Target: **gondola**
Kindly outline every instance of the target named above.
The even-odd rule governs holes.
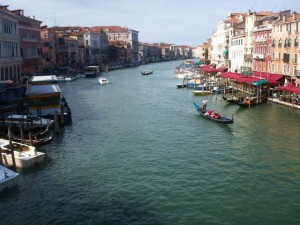
[[[233,122],[233,117],[231,118],[229,118],[225,116],[220,115],[220,114],[215,112],[211,110],[206,110],[202,108],[204,107],[198,106],[195,102],[194,105],[195,109],[199,112],[199,114],[211,120],[225,124],[232,124]]]
[[[144,71],[140,73],[142,73],[142,75],[150,75],[154,72],[152,71]]]
[[[250,107],[264,103],[267,99],[266,97],[259,98],[253,97],[255,98],[242,98],[235,102],[238,106],[243,107]]]
[[[238,101],[238,97],[232,96],[232,98],[229,98],[224,95],[223,96],[223,100],[229,103],[236,103]]]
[[[53,138],[53,134],[52,130],[49,129],[49,126],[47,126],[45,130],[38,132],[32,132],[23,134],[23,136],[22,138],[20,134],[16,134],[12,133],[12,139],[17,142],[22,143],[36,147],[42,146],[47,144],[51,143]]]

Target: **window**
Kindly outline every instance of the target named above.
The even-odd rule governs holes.
[[[294,46],[297,47],[299,46],[299,40],[297,36],[294,41]]]
[[[280,37],[278,44],[278,47],[282,47],[282,41]]]
[[[298,58],[297,54],[295,54],[294,59],[294,63],[297,64],[298,62]]]

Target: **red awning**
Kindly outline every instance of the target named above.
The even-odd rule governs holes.
[[[268,85],[269,84],[277,85],[283,82],[279,81],[284,77],[283,75],[271,73],[263,72],[257,72],[257,71],[253,73],[253,77],[254,75],[255,77],[264,79],[268,81]]]
[[[285,91],[291,93],[300,94],[300,87],[295,87],[297,86],[288,85],[290,86],[280,86],[276,89],[279,91]]]
[[[220,73],[220,76],[224,78],[229,78],[235,80],[236,80],[241,77],[244,76],[244,75],[236,73],[230,72],[222,72],[224,73]]]
[[[214,68],[210,66],[204,65],[205,66],[201,66],[200,69],[201,70],[204,72],[219,72],[218,69]]]

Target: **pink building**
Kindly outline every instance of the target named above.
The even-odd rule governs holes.
[[[33,18],[28,17],[24,15],[24,11],[19,9],[20,10],[16,10],[10,11],[19,16],[19,25],[20,45],[22,61],[21,66],[22,75],[32,75],[40,73],[42,70],[41,51],[40,47],[41,43],[40,36],[40,26],[42,22]]]
[[[273,24],[272,26],[273,21],[277,19],[278,15],[273,14],[273,15],[263,17],[257,20],[253,31],[253,69],[254,71],[265,72],[271,72],[271,65],[272,59],[271,55],[272,51],[272,45],[271,47],[272,41],[272,30]]]

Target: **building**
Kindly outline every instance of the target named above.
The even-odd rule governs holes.
[[[41,29],[41,46],[42,62],[43,70],[49,69],[53,68],[56,64],[56,60],[55,41],[55,33],[50,31],[49,30],[47,26],[42,26]]]
[[[231,64],[229,56],[230,48],[231,38],[233,34],[234,25],[243,21],[246,14],[244,13],[229,13],[229,14],[225,20],[219,22],[217,26],[217,29],[213,34],[211,38],[212,51],[211,54],[211,63],[216,65],[217,67],[221,66],[222,67],[231,68]]]
[[[272,66],[271,71],[285,75],[285,84],[291,84],[300,86],[300,76],[299,69],[300,71],[299,58],[299,43],[300,21],[300,14],[295,12],[291,13],[292,12],[289,10],[281,12],[278,20],[274,23],[272,31],[272,45],[273,49],[272,56]]]
[[[271,62],[272,58],[271,56],[272,48],[271,44],[272,40],[272,34],[273,22],[277,20],[279,16],[277,14],[273,14],[273,15],[262,17],[256,20],[255,25],[253,29],[253,69],[254,71],[263,72],[271,72]]]
[[[236,72],[241,73],[244,62],[244,57],[245,39],[245,23],[244,21],[234,25],[234,27],[231,39],[229,56],[226,48],[224,51],[223,57],[226,59],[228,57],[230,58],[230,62],[231,62],[230,66],[230,70]]]
[[[0,81],[14,81],[18,82],[21,81],[21,64],[22,60],[20,50],[20,46],[19,42],[20,38],[19,31],[19,16],[12,12],[8,10],[8,6],[0,6],[0,51]]]
[[[270,16],[274,13],[272,12],[253,12],[249,11],[249,12],[245,19],[245,40],[244,59],[244,64],[242,70],[251,72],[253,69],[253,49],[254,51],[253,44],[253,32],[255,25],[256,21],[261,18],[266,16]]]
[[[137,66],[139,61],[139,49],[138,34],[139,32],[132,29],[129,29],[125,27],[115,26],[95,26],[90,28],[92,31],[103,32],[107,35],[108,39],[109,42],[116,41],[124,41],[129,44],[130,48],[130,59],[130,63],[129,61],[130,66]]]
[[[20,10],[16,10],[10,11],[19,16],[19,26],[20,44],[20,48],[22,60],[21,67],[22,75],[30,75],[30,76],[39,74],[43,69],[42,64],[41,41],[40,35],[41,31],[40,26],[42,22],[33,18],[28,17],[24,15],[24,11],[19,9]]]

